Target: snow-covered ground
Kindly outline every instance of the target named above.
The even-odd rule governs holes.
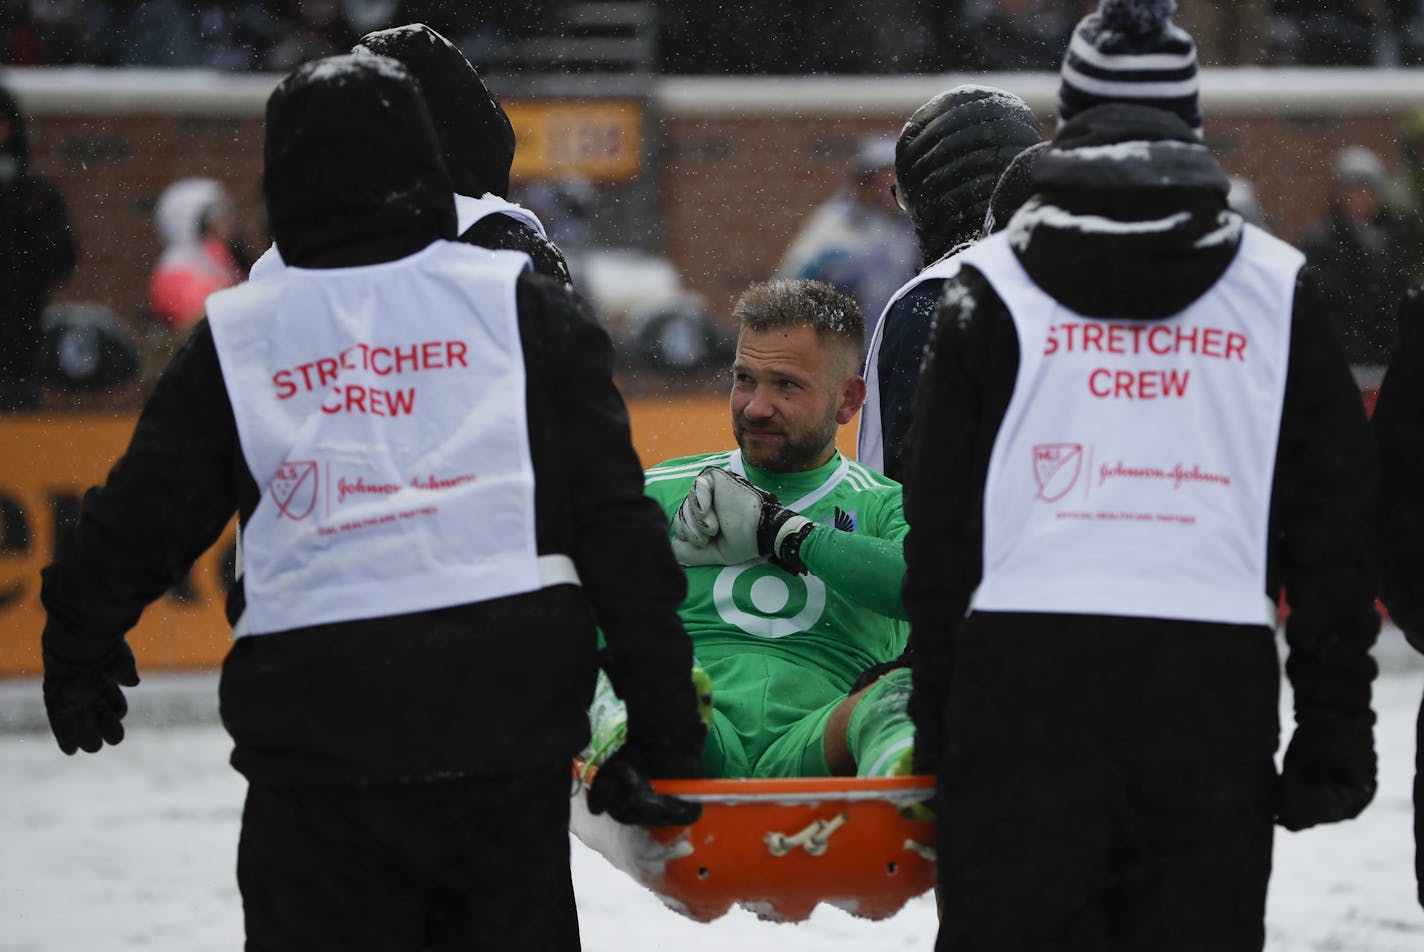
[[[229,742],[213,717],[215,686],[212,676],[154,676],[133,692],[128,739],[98,756],[63,757],[44,728],[37,680],[0,681],[0,952],[70,952],[81,949],[163,952],[230,952],[242,946],[242,921],[233,868],[244,783],[227,764]],[[1349,824],[1278,836],[1269,904],[1267,948],[1273,952],[1415,952],[1424,947],[1424,914],[1414,901],[1410,792],[1416,711],[1424,688],[1424,660],[1410,654],[1396,631],[1385,633],[1378,653],[1385,670],[1375,688],[1381,761],[1379,795],[1361,818]],[[924,896],[887,921],[867,922],[823,906],[807,922],[791,925],[767,924],[740,910],[705,926],[680,917],[575,840],[572,864],[587,952],[641,952],[645,950],[821,952],[840,950],[930,950],[935,930],[934,904]]]

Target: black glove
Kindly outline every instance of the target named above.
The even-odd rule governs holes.
[[[43,652],[44,667],[43,694],[49,722],[60,749],[70,756],[80,749],[92,753],[99,751],[104,743],[116,745],[125,737],[121,719],[127,714],[128,704],[120,686],[132,687],[140,683],[134,655],[126,642],[120,640],[114,650],[96,663],[77,663],[62,659],[48,651]]]
[[[1321,823],[1336,822],[1354,818],[1370,803],[1376,790],[1376,760],[1372,730],[1367,726],[1327,727],[1297,726],[1285,754],[1279,785],[1277,822],[1287,830],[1299,831]]]
[[[721,468],[708,466],[699,473],[674,518],[672,548],[682,565],[734,565],[762,556],[770,556],[773,563],[795,574],[806,574],[808,570],[799,554],[801,545],[816,524],[783,506],[775,495],[760,489],[742,477]]]
[[[617,822],[628,825],[653,826],[681,826],[696,822],[702,814],[701,804],[654,791],[650,781],[650,774],[641,764],[636,748],[623,746],[598,768],[587,797],[588,810],[595,816],[606,812]]]

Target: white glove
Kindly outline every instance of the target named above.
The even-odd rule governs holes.
[[[682,565],[735,565],[772,554],[774,562],[793,572],[804,573],[806,569],[799,559],[799,546],[814,525],[809,520],[782,506],[775,495],[759,489],[743,478],[719,467],[706,467],[697,476],[673,521],[674,537],[671,547]]]

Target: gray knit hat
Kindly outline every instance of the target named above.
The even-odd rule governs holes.
[[[1196,48],[1192,37],[1171,20],[1177,0],[1101,0],[1098,11],[1083,18],[1075,29],[1062,65],[1059,101],[1060,124],[1082,111],[1109,102],[1123,102],[1156,107],[1176,113],[1200,136],[1203,122],[1199,104],[1199,80]]]

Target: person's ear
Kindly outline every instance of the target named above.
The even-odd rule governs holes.
[[[858,374],[854,374],[845,378],[841,386],[836,418],[839,425],[848,424],[855,416],[865,401],[867,390],[866,380]]]

